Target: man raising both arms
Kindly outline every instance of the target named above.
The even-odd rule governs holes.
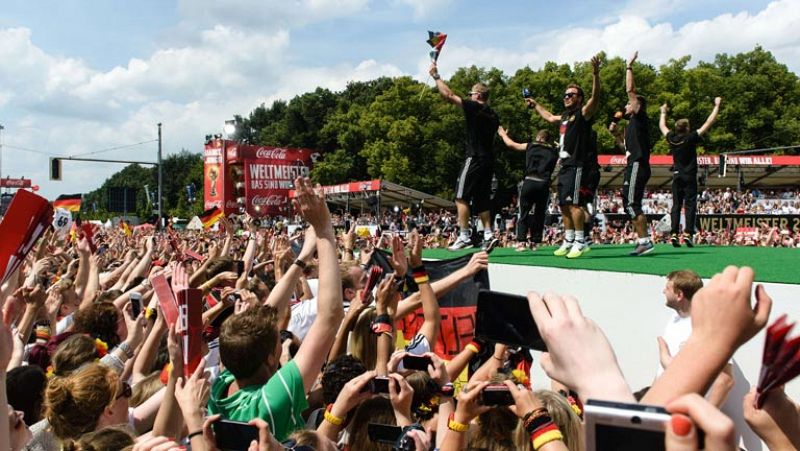
[[[673,158],[673,170],[672,193],[673,202],[671,210],[671,242],[674,247],[680,247],[679,233],[681,208],[685,206],[685,226],[683,240],[688,247],[693,247],[693,236],[695,232],[696,211],[698,190],[697,183],[697,157],[696,146],[703,141],[702,136],[706,134],[717,118],[722,97],[716,97],[714,101],[714,108],[703,125],[695,131],[690,131],[690,124],[688,119],[680,119],[675,122],[675,131],[670,131],[666,124],[666,117],[669,110],[667,104],[662,105],[659,124],[660,129],[667,141]]]
[[[645,187],[650,177],[651,173],[649,161],[650,157],[650,147],[649,120],[646,109],[646,99],[641,95],[637,94],[634,82],[633,65],[638,55],[636,51],[627,64],[625,82],[628,101],[625,107],[625,116],[629,121],[625,129],[624,136],[627,158],[627,163],[622,192],[623,206],[625,210],[631,217],[638,240],[637,247],[628,255],[637,256],[646,254],[654,250],[654,245],[648,233],[647,220],[642,210],[642,201]]]
[[[480,217],[484,229],[483,250],[488,251],[497,244],[497,240],[493,235],[490,217],[490,200],[494,161],[493,146],[495,135],[500,124],[497,114],[488,106],[489,90],[483,83],[476,83],[468,94],[470,99],[463,99],[453,93],[439,75],[436,63],[432,63],[429,71],[441,95],[448,101],[462,108],[465,116],[467,137],[465,142],[466,152],[466,160],[462,168],[457,182],[455,200],[460,231],[459,237],[448,249],[457,250],[472,247],[470,220],[470,203]]]
[[[592,141],[590,120],[596,112],[599,106],[600,76],[599,78],[600,59],[596,56],[591,59],[593,72],[592,91],[590,99],[584,103],[584,92],[578,85],[571,84],[566,88],[563,100],[566,111],[561,115],[555,115],[551,113],[532,98],[526,98],[529,107],[534,109],[547,121],[553,124],[560,124],[559,156],[561,160],[561,168],[558,175],[558,195],[565,231],[565,241],[553,254],[557,256],[579,257],[587,250],[584,233],[585,214],[583,208],[586,201],[581,199],[581,188],[584,184],[584,168],[588,166],[587,161],[591,154]]]

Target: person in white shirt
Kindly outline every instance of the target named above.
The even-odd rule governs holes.
[[[691,302],[693,295],[703,287],[703,282],[693,270],[679,270],[668,273],[666,285],[663,291],[667,307],[673,309],[675,313],[666,326],[663,336],[658,337],[660,360],[658,372],[659,377],[692,333],[691,314]],[[742,371],[734,359],[731,359],[715,380],[705,396],[708,401],[717,407],[736,423],[737,443],[741,440],[747,450],[761,450],[761,442],[745,424],[742,407],[742,400],[749,390],[750,385]]]

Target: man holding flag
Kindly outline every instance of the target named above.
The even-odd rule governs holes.
[[[455,201],[457,210],[460,232],[458,238],[448,249],[457,250],[472,247],[471,230],[469,222],[471,214],[470,205],[479,214],[484,230],[482,249],[488,251],[497,244],[497,240],[493,235],[490,217],[490,200],[494,161],[493,147],[494,139],[500,124],[499,117],[488,105],[489,91],[484,83],[476,83],[468,94],[469,99],[463,99],[453,93],[438,73],[436,61],[434,60],[429,71],[440,93],[446,100],[463,109],[466,123],[467,138],[465,142],[466,158],[457,182]]]

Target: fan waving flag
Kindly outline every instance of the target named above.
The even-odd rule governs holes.
[[[204,228],[207,229],[215,224],[225,214],[218,207],[214,207],[208,210],[207,210],[200,215],[199,216]]]
[[[80,211],[82,196],[81,194],[70,194],[68,195],[60,195],[56,200],[52,202],[53,208],[63,208],[71,212],[76,212]]]
[[[433,62],[437,61],[442,48],[446,40],[447,36],[446,34],[439,32],[428,31],[429,37],[427,42],[432,48],[430,55]]]

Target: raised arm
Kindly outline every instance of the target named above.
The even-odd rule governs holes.
[[[507,147],[515,151],[526,151],[528,145],[524,143],[518,143],[512,140],[508,135],[506,130],[502,126],[498,126],[498,133]]]
[[[710,128],[714,123],[716,121],[720,106],[722,98],[717,96],[714,100],[714,107],[712,111],[708,117],[705,122],[698,130],[698,134],[702,136],[707,133]]]
[[[291,264],[285,273],[279,280],[269,295],[266,304],[274,307],[279,311],[279,315],[283,315],[288,305],[292,293],[296,286],[296,284],[303,272],[303,268],[298,264]],[[316,230],[313,226],[306,230],[304,244],[296,261],[301,261],[306,264],[310,262],[313,257],[318,242]],[[337,322],[335,327],[339,327]]]
[[[591,60],[592,70],[592,92],[591,96],[582,109],[582,114],[587,119],[591,119],[597,111],[599,107],[600,83],[600,78],[599,74],[600,62],[599,56],[595,55]]]
[[[442,79],[438,72],[438,68],[435,62],[429,67],[429,72],[431,76],[435,81],[437,88],[439,92],[447,101],[456,105],[460,107],[462,106],[462,100],[459,96],[455,95],[452,91]]]
[[[561,117],[553,114],[531,97],[524,99],[529,108],[534,109],[543,119],[552,124],[558,123],[561,121]]]
[[[410,239],[411,245],[410,262],[414,279],[418,286],[423,309],[424,322],[420,328],[418,333],[424,335],[431,347],[433,347],[439,334],[441,319],[441,315],[437,298],[435,293],[431,286],[427,272],[424,267],[421,256],[422,252],[422,240],[416,228],[412,233]]]
[[[633,65],[639,55],[637,50],[629,60],[628,60],[626,69],[625,86],[628,99],[634,113],[638,113],[639,111],[640,105],[635,87],[633,68]]]
[[[335,235],[330,220],[330,215],[321,190],[314,190],[308,178],[296,178],[295,183],[297,191],[296,206],[307,222],[313,226],[316,233],[319,275],[318,314],[294,359],[302,376],[306,391],[311,389],[334,341],[337,330],[343,318],[343,310],[342,295]]]
[[[666,137],[669,132],[669,129],[666,124],[666,117],[669,110],[668,104],[664,103],[660,108],[660,112],[659,127],[662,135]]]

